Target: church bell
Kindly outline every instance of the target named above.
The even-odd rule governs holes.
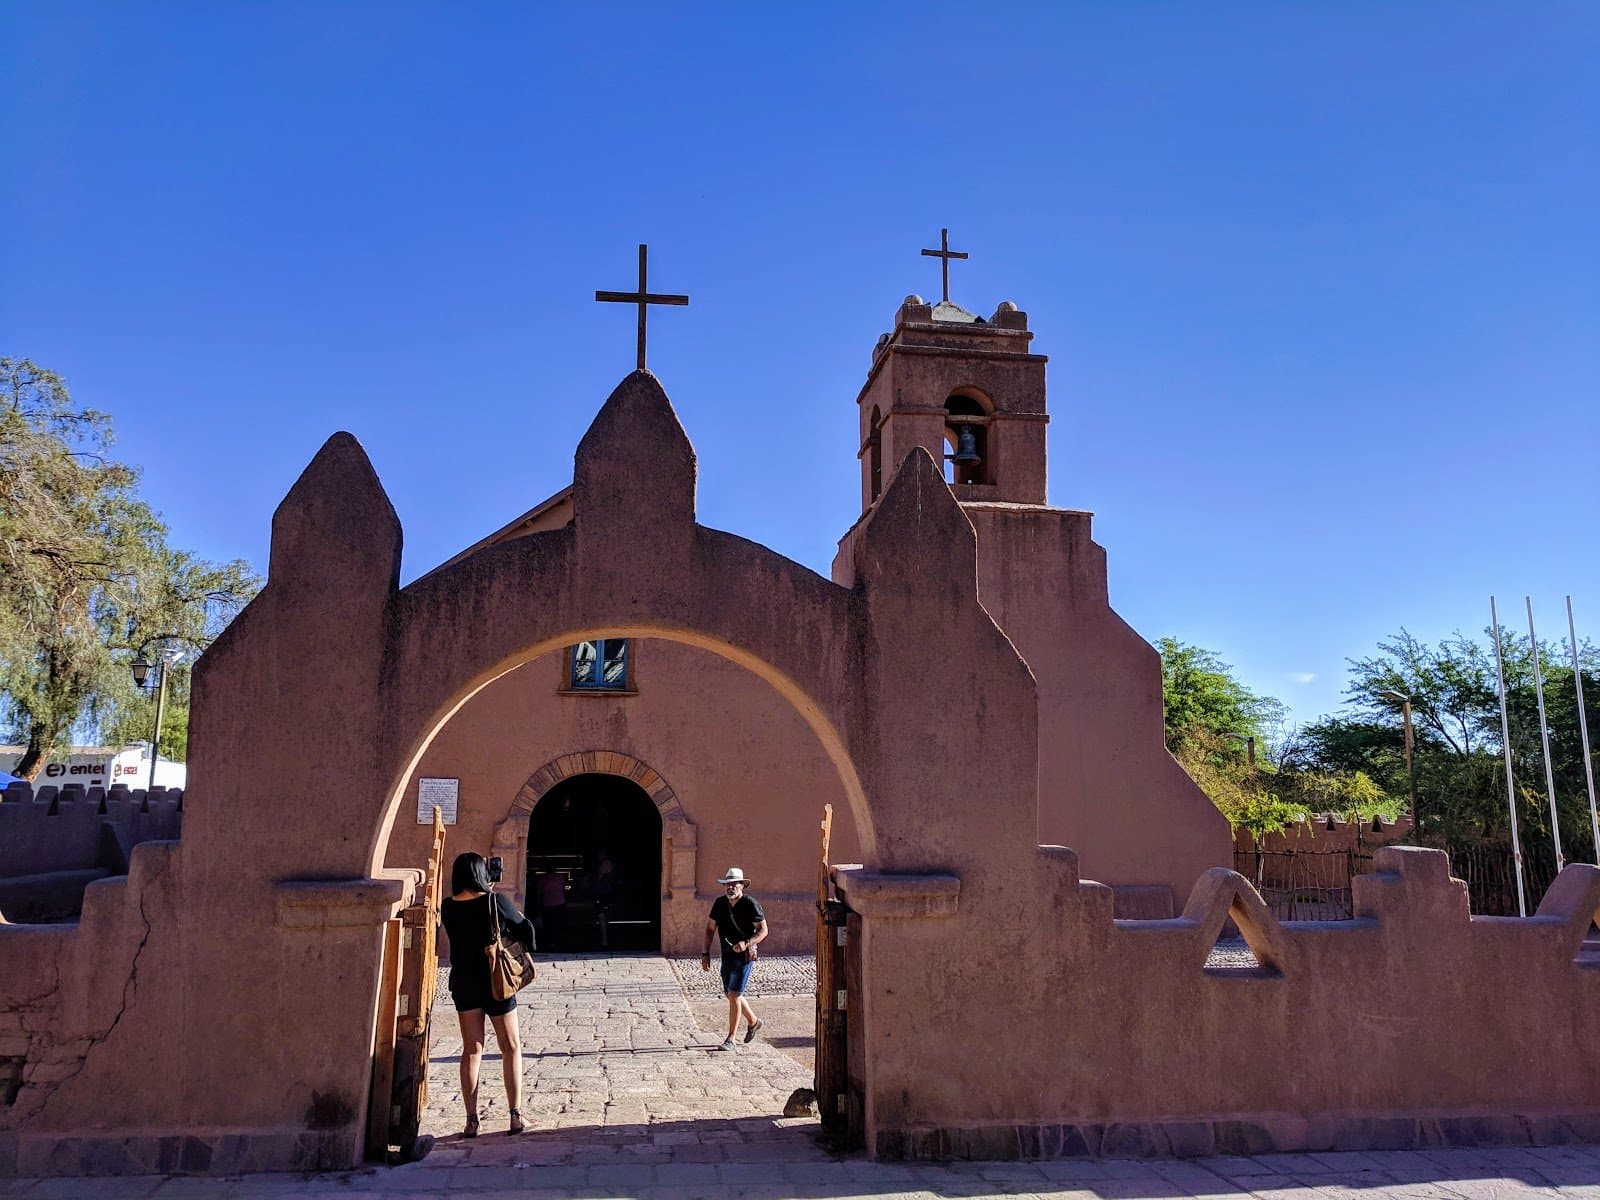
[[[958,428],[956,451],[950,458],[957,466],[974,467],[982,463],[982,459],[977,450],[975,433],[970,425],[962,425]]]

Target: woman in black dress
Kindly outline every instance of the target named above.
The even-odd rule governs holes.
[[[459,1019],[463,1043],[460,1071],[462,1093],[468,1116],[463,1136],[476,1137],[478,1130],[478,1084],[485,1039],[485,1018],[492,1020],[501,1055],[510,1119],[508,1133],[519,1134],[525,1127],[519,1110],[522,1069],[519,1032],[515,1015],[516,997],[496,1001],[491,993],[486,950],[491,943],[490,903],[497,905],[502,935],[517,939],[532,951],[536,942],[533,926],[505,897],[492,892],[486,860],[480,854],[468,852],[457,856],[452,867],[451,895],[441,903],[441,919],[449,939],[451,964],[449,988]]]

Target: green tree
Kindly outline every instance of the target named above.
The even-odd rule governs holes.
[[[1330,812],[1354,818],[1394,817],[1403,801],[1387,792],[1364,770],[1311,762],[1305,737],[1295,733],[1281,734],[1285,708],[1276,698],[1257,695],[1235,678],[1231,667],[1212,651],[1163,637],[1156,645],[1162,656],[1167,747],[1235,829],[1247,830],[1258,838],[1281,830],[1311,812]],[[1259,746],[1256,764],[1249,763],[1245,739],[1253,738]]]
[[[210,564],[167,546],[168,529],[137,493],[137,471],[109,458],[113,430],[106,414],[75,407],[63,378],[27,360],[0,357],[0,713],[27,748],[14,773],[33,779],[46,757],[64,746],[74,730],[102,731],[123,722],[141,704],[127,671],[133,650],[153,634],[173,634],[190,649],[201,649],[260,587],[246,563]]]
[[[1285,706],[1274,698],[1255,694],[1235,677],[1231,667],[1213,652],[1166,636],[1155,643],[1161,657],[1166,743],[1175,754],[1204,748],[1204,752],[1220,759],[1244,759],[1247,750],[1237,738],[1254,738],[1265,755],[1269,735],[1282,720]]]
[[[1303,731],[1307,764],[1326,771],[1365,771],[1385,793],[1403,796],[1409,789],[1403,751],[1402,706],[1384,691],[1412,697],[1419,816],[1426,836],[1454,845],[1485,839],[1508,840],[1509,826],[1498,693],[1491,633],[1476,641],[1458,633],[1429,646],[1404,630],[1379,644],[1377,654],[1350,661],[1347,712],[1321,720]],[[1593,859],[1593,843],[1569,646],[1542,646],[1541,660],[1562,842],[1567,857]],[[1551,845],[1551,829],[1530,642],[1502,629],[1508,718],[1519,824],[1526,846]],[[1587,643],[1578,649],[1589,725],[1597,729],[1600,657]]]
[[[1231,749],[1231,739],[1193,725],[1174,753],[1179,762],[1235,830],[1247,830],[1258,839],[1286,828],[1304,814],[1305,809],[1279,793],[1276,773],[1251,764]]]
[[[1268,752],[1267,737],[1284,712],[1280,701],[1255,694],[1235,677],[1231,667],[1212,651],[1165,636],[1155,644],[1161,656],[1166,746],[1235,830],[1246,829],[1260,837],[1284,828],[1300,816],[1300,810],[1283,800],[1274,789],[1272,775],[1249,761],[1248,742],[1253,739],[1263,760]]]
[[[129,663],[148,639],[159,638],[179,652],[167,670],[167,693],[159,745],[162,758],[182,762],[187,756],[187,724],[191,667],[194,659],[259,590],[259,580],[242,560],[219,565],[200,560],[186,552],[161,546],[137,603],[138,623],[116,648],[121,666],[104,684],[104,694],[110,701],[101,723],[103,741],[114,745],[150,739],[155,719],[154,671],[148,692],[133,685]]]

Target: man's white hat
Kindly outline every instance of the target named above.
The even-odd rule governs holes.
[[[718,882],[725,885],[732,883],[747,883],[748,881],[741,867],[735,866],[731,866],[728,870],[725,876],[721,877]]]

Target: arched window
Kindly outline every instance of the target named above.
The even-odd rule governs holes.
[[[870,431],[868,441],[870,500],[875,501],[881,493],[882,477],[881,414],[877,406],[873,407],[870,419]]]

